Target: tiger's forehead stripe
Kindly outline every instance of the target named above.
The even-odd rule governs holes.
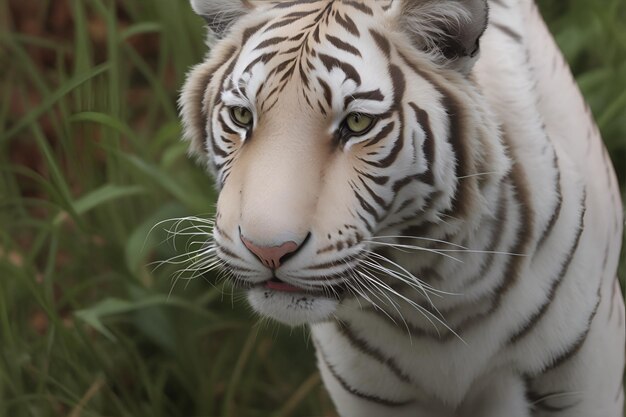
[[[334,57],[324,54],[319,53],[319,58],[328,71],[331,72],[333,68],[338,68],[342,70],[348,79],[352,80],[359,86],[361,85],[362,81],[359,71],[357,71],[355,67],[349,63],[340,60]]]
[[[257,108],[265,112],[271,110],[277,103],[294,76],[300,81],[300,95],[309,107],[326,116],[332,107],[332,91],[337,89],[337,84],[332,87],[316,73],[323,67],[329,74],[338,69],[344,73],[346,79],[354,82],[358,88],[364,82],[355,62],[349,63],[342,54],[348,54],[358,59],[364,59],[362,52],[353,45],[362,36],[355,21],[360,16],[359,26],[368,25],[367,20],[374,16],[373,7],[386,5],[377,3],[371,5],[356,1],[318,1],[295,1],[274,3],[267,13],[275,16],[246,32],[242,40],[242,56],[249,57],[250,61],[240,63],[244,68],[228,81],[228,85],[223,87],[241,93],[248,79],[264,78],[255,85],[249,100],[257,102]],[[352,101],[351,96],[360,96],[362,100],[385,101],[379,89],[379,94],[344,92],[343,104],[347,106]],[[247,79],[240,83],[236,78],[240,78],[249,73]],[[328,46],[322,52],[319,47],[323,42]],[[320,99],[320,95],[324,96],[325,103]],[[390,51],[383,51],[387,56]]]
[[[343,16],[343,17],[339,14],[338,13],[335,17],[336,22],[341,26],[347,31],[353,35],[359,37],[360,33],[357,26],[353,20],[347,15]]]
[[[358,57],[362,57],[362,56],[358,49],[351,45],[334,36],[330,35],[326,35],[326,39],[333,45],[337,48],[352,54]]]
[[[343,0],[343,4],[350,6],[368,15],[372,16],[373,14],[373,10],[369,7],[362,3],[356,1],[350,0]]]
[[[381,34],[377,31],[373,29],[370,29],[370,33],[374,39],[378,46],[388,59],[392,58],[391,57],[391,46],[388,40],[385,36]]]
[[[242,37],[242,44],[244,44],[255,34],[268,23],[267,21],[263,21],[263,22],[251,27],[244,30]]]

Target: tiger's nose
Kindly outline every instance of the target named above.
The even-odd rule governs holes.
[[[285,242],[277,246],[263,246],[257,245],[240,234],[241,241],[265,266],[272,269],[276,269],[290,257],[294,255],[303,245],[304,241],[300,244],[292,241]]]

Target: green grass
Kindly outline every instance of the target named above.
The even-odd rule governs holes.
[[[129,2],[98,0],[66,0],[72,11],[67,36],[51,36],[45,31],[35,34],[15,29],[8,10],[13,0],[0,1],[0,416],[130,416],[134,417],[209,416],[333,416],[332,407],[320,383],[313,362],[313,350],[303,330],[290,331],[275,325],[259,325],[240,298],[202,279],[172,281],[177,265],[166,265],[155,270],[149,263],[178,255],[162,226],[145,239],[153,225],[164,219],[212,212],[215,198],[211,180],[187,158],[177,117],[176,98],[188,67],[200,61],[204,53],[202,25],[183,0]],[[626,8],[620,0],[545,2],[541,3],[598,120],[622,181],[626,181],[626,34]],[[41,0],[38,12],[30,14],[33,22],[46,29],[46,12],[57,0]],[[182,236],[174,240],[178,248],[188,243]]]

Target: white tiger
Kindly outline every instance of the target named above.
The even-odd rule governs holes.
[[[618,185],[600,135],[568,69],[531,0],[315,0],[276,1],[192,0],[192,6],[212,27],[210,56],[190,73],[180,98],[186,138],[216,178],[220,192],[213,235],[216,253],[257,312],[290,325],[310,324],[322,378],[341,416],[524,417],[534,416],[623,417],[624,305],[616,274],[623,220]]]

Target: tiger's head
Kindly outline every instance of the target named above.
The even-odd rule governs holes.
[[[283,1],[191,0],[193,9],[209,23],[211,50],[207,60],[191,70],[181,96],[182,119],[191,148],[214,175],[219,193],[214,233],[217,254],[248,293],[249,303],[261,314],[292,325],[322,321],[332,317],[347,297],[370,297],[385,284],[361,266],[379,267],[384,259],[374,249],[390,237],[419,235],[436,239],[466,228],[483,210],[486,190],[495,185],[497,175],[486,178],[472,175],[482,172],[503,173],[506,169],[498,136],[471,78],[471,68],[477,57],[479,39],[487,23],[487,8],[485,0],[305,0]]]

